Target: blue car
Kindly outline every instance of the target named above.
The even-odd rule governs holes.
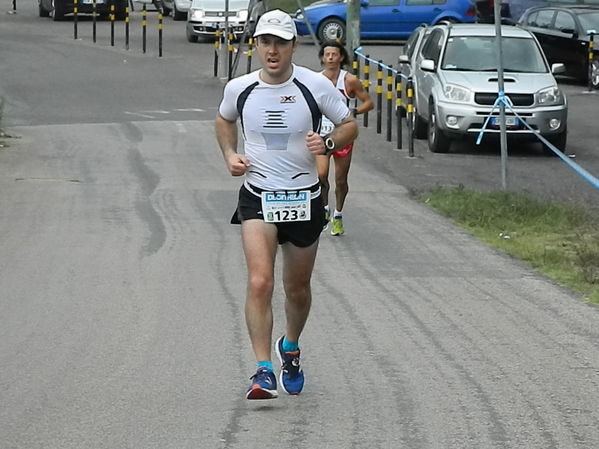
[[[470,0],[362,0],[360,8],[360,35],[362,39],[381,39],[408,38],[415,28],[424,23],[432,25],[444,20],[458,23],[469,23],[476,22],[477,16],[476,5]],[[346,14],[347,2],[343,0],[320,0],[304,8],[305,17],[299,9],[294,18],[299,35],[309,35],[308,21],[319,40],[323,41],[339,39],[343,40],[346,36]]]

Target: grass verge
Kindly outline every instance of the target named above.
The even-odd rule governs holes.
[[[599,305],[599,232],[596,225],[598,217],[572,205],[554,202],[545,202],[520,193],[504,191],[480,192],[469,190],[462,187],[452,188],[436,187],[429,192],[419,197],[421,201],[430,206],[486,243],[514,257],[526,262],[539,272],[583,295],[589,301]]]

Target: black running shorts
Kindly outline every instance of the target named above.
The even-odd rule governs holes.
[[[289,242],[298,247],[307,247],[313,244],[319,237],[325,224],[324,209],[322,197],[323,196],[319,195],[311,200],[311,220],[285,223],[272,223],[278,228],[278,240],[279,244]],[[253,219],[263,219],[262,210],[261,197],[249,191],[243,184],[239,192],[239,198],[237,208],[231,219],[231,224],[241,224],[242,221]]]

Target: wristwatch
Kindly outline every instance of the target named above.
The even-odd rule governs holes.
[[[335,147],[335,143],[331,137],[326,137],[324,141],[325,147],[325,154],[328,154],[334,151]]]

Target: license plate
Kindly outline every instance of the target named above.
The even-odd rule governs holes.
[[[513,116],[506,116],[505,118],[505,122],[506,126],[512,127],[516,127],[519,126],[519,122],[517,117]],[[501,121],[500,117],[491,117],[490,121],[490,125],[495,127],[499,127],[501,122]]]

